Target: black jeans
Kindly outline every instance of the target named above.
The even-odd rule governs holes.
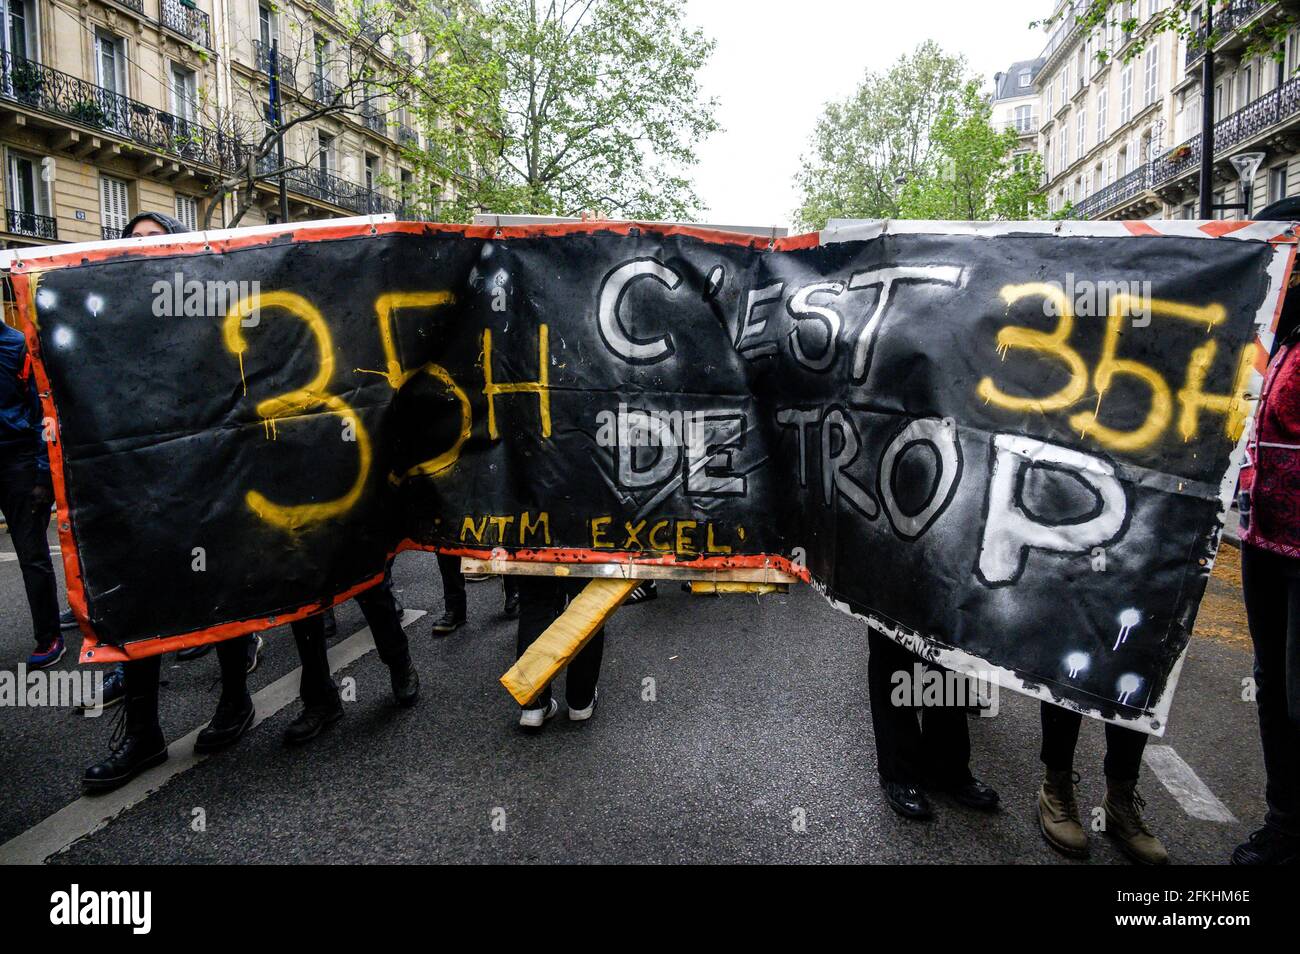
[[[1266,823],[1300,838],[1300,562],[1247,545],[1242,545],[1242,569],[1245,604],[1255,653],[1254,670],[1256,698],[1266,773]]]
[[[467,601],[465,579],[460,568],[460,557],[438,553],[437,558],[439,571],[444,591],[444,610],[463,620],[467,615]],[[518,590],[518,576],[502,574],[502,581],[507,599]]]
[[[332,707],[338,704],[338,690],[331,676],[328,659],[323,615],[317,614],[294,622],[291,626],[302,664],[300,695],[305,707]],[[358,595],[356,600],[369,626],[380,658],[390,669],[410,664],[409,648],[389,579],[385,578],[380,584]]]
[[[35,453],[28,450],[19,451],[6,447],[0,450],[0,512],[4,515],[21,570],[32,620],[37,648],[47,647],[60,633],[56,578],[46,535],[50,520],[49,502],[39,504],[33,499],[34,491],[51,480],[49,473],[38,467]]]
[[[124,663],[126,716],[129,730],[134,733],[161,736],[158,714],[159,681],[162,655],[143,658]],[[222,686],[221,702],[236,703],[247,693],[247,674],[249,642],[257,637],[249,635],[226,640],[216,644],[216,653],[219,662]]]
[[[914,706],[911,692],[905,693],[902,704],[895,704],[894,672],[901,671],[907,674],[908,685],[913,679],[920,657],[874,630],[869,631],[868,685],[870,706],[875,735],[878,771],[882,781],[915,786],[935,785],[943,787],[962,784],[972,777],[969,769],[970,747],[966,711],[956,706]],[[945,670],[927,665],[927,669]]]
[[[589,580],[581,578],[565,578],[518,576],[518,588],[520,603],[517,637],[517,658],[563,613],[569,600],[580,592]],[[570,709],[584,709],[591,705],[594,697],[603,655],[605,630],[602,626],[570,662],[566,670],[565,697]],[[549,684],[527,708],[540,708],[549,705],[553,691]]]
[[[1072,771],[1075,751],[1083,717],[1080,713],[1043,701],[1040,707],[1042,734],[1040,758],[1049,771]],[[1104,771],[1107,778],[1125,782],[1136,781],[1139,777],[1142,757],[1148,738],[1148,734],[1106,722],[1105,726],[1106,748]]]

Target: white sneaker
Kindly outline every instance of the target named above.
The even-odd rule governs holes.
[[[521,728],[538,729],[548,720],[554,717],[558,713],[559,704],[552,698],[546,708],[530,708],[522,710],[519,722]]]
[[[575,709],[570,707],[568,711],[569,720],[574,722],[585,721],[591,718],[594,712],[598,695],[598,689],[593,691],[593,697],[589,706],[583,709]]]

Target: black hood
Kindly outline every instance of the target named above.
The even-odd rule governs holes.
[[[185,233],[191,231],[180,221],[161,212],[147,211],[138,214],[129,221],[123,229],[121,233],[123,237],[129,236],[131,231],[136,224],[144,220],[152,220],[167,232],[172,234]]]

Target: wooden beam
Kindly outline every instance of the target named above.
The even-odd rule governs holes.
[[[522,706],[532,702],[550,682],[581,650],[637,585],[635,580],[593,579],[550,626],[531,645],[499,680]]]
[[[485,560],[463,557],[461,561],[462,572],[469,574],[484,574],[574,577],[608,579],[660,579],[690,581],[716,581],[773,584],[788,584],[802,582],[798,577],[773,567],[698,568],[683,564],[660,565],[625,562],[595,563],[566,563],[516,560]]]
[[[780,592],[788,592],[788,584],[763,583],[724,581],[706,581],[696,580],[690,582],[690,588],[692,595],[751,594],[762,595]]]

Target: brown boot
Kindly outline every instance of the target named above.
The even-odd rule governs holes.
[[[1040,828],[1045,839],[1053,848],[1070,857],[1086,857],[1088,853],[1088,837],[1081,823],[1074,788],[1074,776],[1072,771],[1054,771],[1048,770],[1038,796]]]
[[[1136,781],[1121,781],[1107,778],[1107,791],[1103,805],[1106,823],[1106,833],[1129,858],[1140,864],[1159,865],[1168,863],[1168,853],[1160,841],[1152,833],[1142,817],[1142,811],[1146,803],[1136,788]]]

